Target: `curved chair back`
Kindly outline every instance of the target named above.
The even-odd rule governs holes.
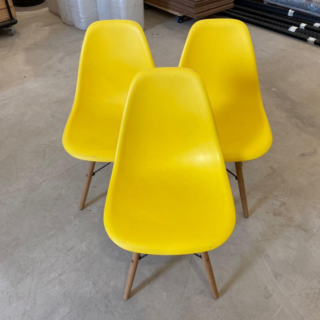
[[[270,148],[272,141],[272,135],[262,102],[254,52],[249,32],[245,24],[240,21],[231,19],[210,19],[197,22],[191,29],[184,48],[180,62],[180,67],[190,68],[197,72],[203,80],[209,96],[221,141],[222,150],[226,161],[241,161],[250,160],[262,155]],[[260,139],[260,145],[250,143]],[[234,142],[238,149],[234,148]]]
[[[113,162],[115,154],[120,126],[127,95],[133,78],[139,72],[154,67],[151,53],[143,31],[139,24],[132,21],[116,20],[100,21],[91,24],[86,33],[81,53],[77,85],[74,104],[63,135],[63,144],[67,152],[78,159],[95,162]]]
[[[154,67],[153,60],[143,31],[140,25],[134,21],[118,20],[112,20],[108,21],[99,21],[91,24],[86,33],[81,54],[76,98],[102,99],[109,100],[115,99],[118,101],[119,96],[124,96],[121,100],[125,103],[125,99],[133,78],[137,73],[143,70]]]
[[[141,72],[134,78],[129,94],[120,131],[114,167],[107,197],[104,222],[106,229],[112,240],[124,249],[135,252],[155,254],[186,254],[211,250],[220,245],[230,236],[235,224],[235,214],[233,200],[211,108],[205,88],[199,76],[190,69],[180,68],[161,68]]]

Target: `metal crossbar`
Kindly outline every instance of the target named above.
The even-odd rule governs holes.
[[[140,260],[146,257],[147,256],[149,255],[147,254],[143,254],[145,255],[140,255],[139,261]],[[202,256],[200,254],[196,254],[196,252],[194,255],[201,259],[202,259]]]
[[[238,179],[237,175],[236,175],[228,169],[226,169],[228,173],[232,175],[237,181]]]
[[[97,170],[93,172],[92,176],[93,176],[98,172],[107,166],[111,164],[111,162],[110,162],[106,164]]]

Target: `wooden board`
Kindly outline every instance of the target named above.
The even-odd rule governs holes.
[[[226,4],[222,5],[211,9],[204,12],[198,13],[195,17],[195,19],[199,19],[215,14],[226,10],[231,9],[235,6],[234,5],[233,1]]]
[[[4,0],[0,0],[0,22],[2,22],[10,20],[10,16],[5,2]],[[16,15],[15,10],[13,5],[12,0],[9,0],[9,2],[13,18],[16,18]]]
[[[10,20],[10,16],[8,11],[6,7],[5,9],[0,10],[0,22],[2,22]],[[16,16],[15,12],[14,7],[11,7],[11,10],[13,18],[17,17]]]
[[[233,8],[233,0],[147,0],[146,3],[152,6],[154,6],[168,12],[179,15],[179,16],[184,15],[196,19],[202,18],[228,9]]]
[[[211,0],[210,3],[202,4],[201,6],[193,7],[188,6],[179,4],[179,1],[163,0],[149,0],[152,2],[157,2],[157,4],[167,8],[174,8],[172,9],[177,10],[180,12],[184,12],[184,14],[190,16],[190,17],[199,18],[199,16],[203,16],[203,13],[206,17],[206,12],[210,11],[213,9],[220,7],[224,5],[232,4],[234,2],[231,0],[221,0],[217,1],[215,0],[213,1]]]
[[[6,6],[6,4],[5,0],[0,0],[0,10],[8,8]],[[12,0],[8,0],[10,7],[13,7],[13,3]]]
[[[192,0],[174,0],[174,2],[178,5],[182,5],[192,12],[196,14],[206,11],[210,10],[217,7],[228,4],[233,3],[233,0],[202,0],[198,1]],[[160,0],[163,2],[168,4],[173,1],[167,0]]]
[[[165,11],[175,15],[178,16],[183,16],[183,14],[176,11],[172,10],[168,8],[164,8],[164,6],[153,1],[149,2],[150,1],[145,1],[145,3],[157,8],[158,8]]]

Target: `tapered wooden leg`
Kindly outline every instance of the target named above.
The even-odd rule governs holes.
[[[91,181],[93,172],[94,172],[95,162],[89,162],[85,181],[84,185],[80,202],[79,207],[80,211],[81,210],[84,208],[87,196]]]
[[[209,281],[212,293],[215,299],[219,299],[219,295],[215,280],[214,274],[212,268],[208,252],[203,252],[205,253],[201,253],[202,260],[206,271],[207,277]]]
[[[124,300],[128,300],[130,297],[131,290],[134,280],[136,272],[136,271],[140,257],[140,254],[138,253],[133,253],[129,270],[126,286],[124,296]]]
[[[249,212],[247,202],[246,192],[245,187],[243,174],[242,167],[242,162],[236,162],[235,165],[237,178],[238,184],[241,200],[243,211],[244,217],[247,218],[249,217]]]

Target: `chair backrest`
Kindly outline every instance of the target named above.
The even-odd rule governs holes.
[[[185,67],[193,69],[200,75],[203,80],[209,96],[214,112],[215,116],[219,116],[219,108],[227,106],[233,109],[237,107],[236,101],[250,101],[254,100],[258,102],[262,105],[257,71],[254,52],[249,32],[245,24],[240,21],[231,19],[211,19],[200,21],[194,24],[189,33],[182,55],[180,62],[180,67]],[[260,107],[257,104],[243,103],[241,107],[247,108]]]
[[[139,24],[133,21],[120,20],[96,21],[87,29],[83,44],[80,61],[76,94],[76,99],[88,99],[93,101],[97,99],[114,100],[119,101],[119,96],[125,104],[126,96],[133,78],[137,73],[143,70],[154,67],[152,56],[146,39],[143,31]]]
[[[234,204],[216,129],[211,107],[205,88],[199,75],[190,69],[182,68],[159,68],[141,72],[134,78],[127,101],[120,131],[113,172],[108,192],[107,206],[112,207],[115,200],[118,204],[122,196],[131,197],[129,189],[142,184],[152,185],[152,193],[156,196],[163,191],[181,196],[185,187],[195,191],[193,196],[197,199],[197,193],[209,195],[203,197],[210,203],[210,207],[215,207],[220,215],[230,208],[230,220],[234,219]],[[213,205],[210,201],[212,194],[218,194],[224,209],[219,211],[219,205]],[[182,204],[173,202],[172,207],[181,210]],[[160,210],[161,204],[154,210]],[[202,214],[196,210],[194,214]],[[131,188],[127,188],[128,183]]]

